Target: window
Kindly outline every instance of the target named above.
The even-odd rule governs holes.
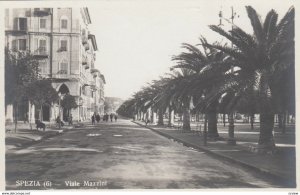
[[[19,18],[18,23],[18,29],[21,30],[27,30],[27,18]]]
[[[40,19],[40,27],[41,29],[45,29],[46,27],[46,19]]]
[[[46,51],[46,40],[39,40],[39,52],[41,53],[45,53]]]
[[[20,39],[18,40],[19,50],[26,50],[26,39]]]
[[[48,66],[47,60],[40,60],[39,63],[39,69],[41,74],[48,74],[48,69],[49,71]]]
[[[62,19],[61,22],[61,28],[63,29],[67,29],[67,22],[69,22],[65,19]]]
[[[61,40],[61,51],[67,51],[67,40]]]
[[[68,65],[67,61],[62,61],[60,64],[59,74],[67,74]]]

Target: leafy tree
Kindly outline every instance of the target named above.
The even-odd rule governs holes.
[[[77,103],[76,102],[75,96],[69,95],[71,94],[66,94],[61,102],[61,104],[62,108],[66,109],[68,112],[68,117],[70,113],[71,108],[72,109],[74,109],[78,107]]]
[[[31,83],[28,87],[27,90],[27,96],[30,102],[34,104],[38,109],[39,107],[39,116],[40,120],[43,120],[42,115],[43,117],[43,106],[45,105],[52,106],[50,105],[58,100],[58,94],[56,90],[52,87],[51,82],[51,81],[46,79],[42,79]]]
[[[17,130],[18,112],[18,106],[22,100],[26,99],[26,92],[29,85],[39,79],[40,75],[39,74],[39,64],[37,60],[27,51],[23,52],[19,51],[12,51],[5,47],[5,105],[13,104],[14,112],[15,131]]]

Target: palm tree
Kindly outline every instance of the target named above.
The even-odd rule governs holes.
[[[219,137],[217,126],[217,114],[218,100],[216,99],[204,102],[201,96],[205,96],[212,90],[215,88],[215,83],[219,77],[225,73],[230,67],[223,62],[225,56],[220,52],[214,49],[210,49],[206,47],[207,43],[205,38],[201,37],[200,39],[203,52],[195,46],[188,44],[184,43],[182,47],[189,52],[183,52],[179,55],[172,59],[178,61],[178,65],[177,65],[172,68],[179,68],[189,70],[191,74],[186,78],[190,80],[186,88],[188,89],[185,95],[188,96],[193,97],[194,103],[196,105],[196,109],[200,109],[206,113],[206,117],[208,120],[208,137],[215,138]],[[219,67],[220,63],[224,66]]]
[[[234,66],[240,68],[235,73],[234,77],[224,84],[225,88],[234,88],[235,92],[241,95],[246,95],[245,91],[256,91],[258,95],[258,100],[257,104],[259,109],[260,117],[260,135],[258,143],[260,148],[265,149],[273,149],[275,145],[272,132],[274,124],[275,103],[283,96],[279,94],[284,90],[276,84],[286,81],[282,79],[284,72],[290,69],[294,70],[294,7],[290,8],[284,17],[277,24],[278,14],[273,10],[270,11],[262,23],[259,17],[255,10],[250,6],[245,6],[253,29],[253,35],[246,32],[237,26],[229,33],[219,27],[214,25],[210,26],[211,29],[231,41],[234,46],[233,48],[216,44],[206,44],[208,47],[216,49],[230,55],[234,60]]]

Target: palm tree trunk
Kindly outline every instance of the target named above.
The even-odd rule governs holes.
[[[278,127],[281,128],[283,127],[283,118],[281,113],[279,113],[278,116]]]
[[[185,131],[189,131],[191,130],[190,123],[190,111],[189,107],[185,106],[184,108],[183,115],[183,130]]]
[[[250,120],[251,126],[251,130],[255,129],[254,128],[254,113],[251,113]]]
[[[43,119],[43,117],[42,119],[43,115],[43,111],[42,106],[41,104],[40,111],[40,120],[42,123]]]
[[[164,114],[161,108],[160,110],[159,108],[158,112],[158,116],[159,114],[158,119],[158,124],[156,125],[164,125],[163,116]]]
[[[198,111],[196,114],[196,122],[199,122],[200,120],[200,115]]]
[[[205,114],[204,118],[205,116],[204,123],[204,137],[203,135],[204,142],[204,146],[207,146],[207,114]]]
[[[170,127],[174,126],[174,109],[173,111],[170,107],[169,109],[169,117],[168,126]]]
[[[209,112],[208,114],[207,112],[208,126],[208,137],[211,138],[215,138],[219,137],[218,131],[217,128],[217,113],[215,112]]]
[[[285,134],[286,130],[286,120],[287,116],[286,118],[286,112],[284,112],[282,123],[282,134]]]
[[[275,145],[274,139],[273,137],[274,119],[274,114],[265,112],[266,113],[260,113],[260,135],[258,143],[260,148],[267,149],[267,150],[272,149],[270,150],[274,149]]]
[[[189,131],[191,130],[190,123],[191,114],[190,113],[190,98],[188,98],[184,100],[183,103],[183,131]]]
[[[236,145],[236,141],[234,137],[234,113],[232,112],[233,113],[229,113],[228,116],[229,125],[228,126],[228,135],[229,137],[227,143],[230,145]]]

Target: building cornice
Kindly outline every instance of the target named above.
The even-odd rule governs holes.
[[[96,39],[95,36],[96,35],[90,34],[89,33],[88,38],[91,39],[94,50],[95,51],[97,51],[98,50],[97,45]]]
[[[83,9],[86,16],[86,17],[88,24],[91,24],[91,20],[89,12],[87,7],[84,7]]]

